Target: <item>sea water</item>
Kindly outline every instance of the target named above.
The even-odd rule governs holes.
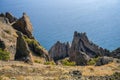
[[[67,41],[72,42],[73,35],[74,31],[82,32],[86,32],[88,36],[89,39],[93,42],[104,48],[106,48],[110,50],[113,50],[120,46],[120,0],[0,0],[0,12],[11,12],[15,17],[16,15],[18,19],[19,18],[21,17],[23,12],[26,12],[30,18],[31,21],[33,26],[33,34],[35,37],[40,43],[43,47],[44,46],[48,51],[50,48],[56,41],[67,42]]]

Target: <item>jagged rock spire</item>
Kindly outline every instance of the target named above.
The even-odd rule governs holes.
[[[32,25],[29,18],[26,13],[23,13],[23,16],[19,19],[12,25],[13,27],[14,28],[19,31],[20,31],[24,34],[28,36],[29,38],[33,38],[32,34],[33,28],[32,30]]]

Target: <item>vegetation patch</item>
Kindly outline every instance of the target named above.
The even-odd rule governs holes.
[[[28,44],[28,45],[32,51],[36,53],[37,55],[41,56],[43,54],[39,52],[42,52],[40,51],[44,49],[35,39],[31,39],[24,35],[24,37],[23,37]]]
[[[69,59],[65,58],[67,59],[64,59],[60,61],[62,65],[67,66],[75,66],[75,62],[69,61]]]
[[[0,60],[9,60],[10,58],[10,53],[6,51],[5,51],[0,48]]]
[[[89,65],[95,65],[96,63],[99,59],[99,57],[95,58],[89,59],[91,60],[86,63]]]
[[[35,63],[41,63],[41,61],[39,60],[34,60]]]
[[[43,64],[48,65],[54,65],[56,64],[52,61],[47,61]]]

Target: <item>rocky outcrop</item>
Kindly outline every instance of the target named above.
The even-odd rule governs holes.
[[[61,58],[65,58],[67,54],[70,60],[71,61],[75,61],[77,65],[87,65],[87,60],[88,62],[90,58],[100,57],[104,56],[108,56],[110,54],[109,50],[105,49],[102,48],[98,46],[90,41],[89,40],[86,34],[87,33],[79,33],[75,31],[74,33],[73,40],[71,46],[67,47],[66,46],[63,42],[63,44],[59,42],[58,42],[51,48],[49,52],[51,57],[56,60],[59,60]]]
[[[19,19],[12,25],[14,29],[15,29],[21,32],[25,35],[26,35],[30,38],[33,38],[32,34],[33,28],[32,30],[32,25],[28,16],[24,13],[23,14],[22,18]]]
[[[14,59],[14,55],[16,52],[16,48],[17,36],[16,31],[11,27],[13,26],[9,26],[11,25],[5,23],[1,21],[0,22],[0,41],[2,42],[1,45],[2,43],[1,48],[2,48],[6,50],[7,52],[11,53],[10,55],[11,57],[9,58],[13,60]]]
[[[32,55],[27,43],[23,37],[23,34],[21,32],[17,32],[18,36],[17,41],[16,52],[15,56],[15,60],[19,60],[27,62],[33,62],[32,59]]]
[[[120,59],[120,48],[117,48],[117,49],[111,52],[111,57],[117,58]]]
[[[75,59],[76,65],[80,65],[83,66],[87,65],[87,63],[90,59],[90,58],[86,53],[82,52],[76,52],[75,55]]]
[[[104,57],[99,58],[97,62],[96,61],[96,66],[99,66],[107,64],[111,62],[113,62],[113,58],[112,57],[108,57],[104,56]]]
[[[9,22],[12,23],[18,20],[17,19],[17,18],[12,15],[12,14],[8,12],[7,11],[5,15],[6,17],[7,19],[8,17]]]
[[[27,36],[24,36],[24,38],[26,41],[30,49],[33,54],[33,55],[38,56],[45,58],[46,61],[49,61],[50,60],[49,55],[47,50],[44,50],[46,49],[42,47],[37,40],[28,38]]]
[[[0,17],[0,21],[3,23],[9,24],[9,23],[8,19],[4,17]]]
[[[87,38],[86,33],[79,33],[75,31],[74,34],[74,35],[71,47],[69,55],[71,60],[73,60],[74,61],[76,53],[76,52],[80,52],[80,51],[84,52],[89,56],[92,58],[100,56],[105,56],[103,55],[109,54],[109,50],[108,52],[107,50],[100,47],[93,43],[89,41],[88,36]]]
[[[4,23],[8,23],[6,24],[12,23],[18,20],[17,19],[17,18],[12,15],[11,13],[7,12],[5,14],[3,13],[0,14],[0,20]]]
[[[50,57],[55,61],[59,60],[60,59],[64,59],[62,58],[68,57],[68,53],[70,48],[70,46],[68,42],[66,43],[61,43],[60,41],[56,41],[58,42],[50,48],[52,49],[49,50]]]

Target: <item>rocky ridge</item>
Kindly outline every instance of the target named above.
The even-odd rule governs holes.
[[[112,61],[108,59],[109,58],[111,59],[110,57],[115,57],[117,55],[116,59],[117,58],[119,58],[119,52],[120,50],[118,49],[112,52],[112,54],[109,50],[105,49],[102,49],[104,48],[100,47],[89,40],[86,34],[87,33],[78,33],[76,30],[74,33],[73,40],[70,47],[69,48],[69,49],[64,48],[66,47],[62,47],[58,49],[58,47],[62,44],[53,45],[49,51],[50,55],[52,55],[53,60],[54,58],[55,57],[61,54],[61,56],[65,55],[69,55],[67,56],[66,57],[69,57],[70,62],[71,61],[75,61],[76,65],[80,65],[84,66],[82,65],[87,65],[88,61],[92,59],[93,58],[101,57],[100,60],[102,59],[102,61],[105,61],[103,63],[106,63],[106,64]],[[106,58],[103,57],[105,56],[109,57],[107,58],[107,61],[109,62],[106,62],[105,58],[106,60]],[[57,60],[60,60],[61,58],[58,57]],[[62,59],[65,58],[65,57],[62,57]],[[111,56],[111,54],[113,55],[115,56]],[[62,50],[62,51],[60,50],[61,48]],[[58,42],[60,43],[59,40]],[[102,62],[101,64],[102,66]],[[65,53],[66,52],[68,53]]]
[[[2,12],[0,15],[0,40],[4,42],[5,44],[6,49],[9,53],[10,52],[11,57],[10,57],[13,61],[13,59],[17,60],[21,60],[29,62],[29,61],[32,62],[32,56],[39,56],[45,58],[45,60],[49,60],[49,56],[47,50],[44,50],[46,49],[42,47],[33,36],[32,33],[33,32],[32,25],[29,18],[26,13],[23,13],[23,16],[21,18],[17,19],[16,17],[12,16],[12,14],[7,12],[8,13],[3,14]]]

